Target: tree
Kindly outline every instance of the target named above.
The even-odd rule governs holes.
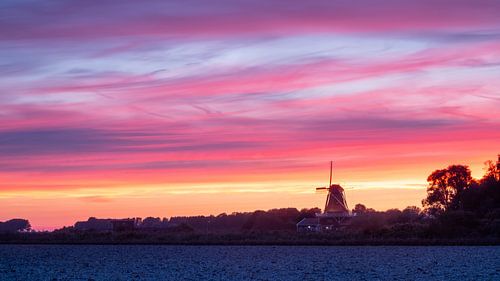
[[[418,220],[421,211],[419,207],[413,206],[407,206],[402,212],[400,217],[400,221],[405,223],[412,222]]]
[[[139,226],[140,228],[149,229],[158,229],[167,228],[168,226],[168,220],[165,218],[163,218],[163,220],[158,217],[146,217]]]
[[[353,210],[353,213],[360,214],[364,214],[367,210],[366,206],[362,204],[356,204]]]
[[[494,163],[494,162],[490,160],[485,162],[486,168],[486,173],[483,178],[482,181],[484,182],[489,180],[490,181],[500,181],[500,155],[499,153],[497,163]]]
[[[300,210],[300,214],[299,215],[296,219],[296,222],[298,222],[304,218],[315,218],[316,216],[316,214],[321,213],[321,209],[316,207],[309,209],[305,208]]]
[[[31,226],[28,220],[22,219],[14,219],[4,222],[0,222],[0,232],[22,232],[29,231],[31,230]]]
[[[460,194],[474,182],[469,169],[468,166],[460,165],[450,165],[448,168],[434,171],[428,178],[427,198],[422,201],[423,206],[431,213],[438,213],[452,209],[459,209],[461,206]]]

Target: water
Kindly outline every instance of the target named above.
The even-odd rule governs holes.
[[[348,247],[248,246],[196,246],[84,245],[0,245],[0,280],[178,280],[370,280],[374,279],[383,280],[500,280],[500,247],[455,247],[359,246]]]

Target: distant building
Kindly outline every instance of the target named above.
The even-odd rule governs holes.
[[[320,231],[319,227],[320,229],[319,219],[317,218],[305,218],[300,221],[300,222],[296,224],[297,230],[297,232],[303,232],[301,233],[310,232],[318,232]]]
[[[99,219],[94,217],[90,217],[87,221],[80,221],[75,223],[74,228],[77,230],[90,231],[88,230],[99,231],[119,231],[132,230],[136,229],[141,222],[140,218],[115,219]]]
[[[94,217],[90,217],[87,221],[79,221],[75,223],[74,228],[77,230],[83,230],[88,231],[86,230],[103,231],[111,231],[113,228],[111,221],[111,219],[98,219]]]

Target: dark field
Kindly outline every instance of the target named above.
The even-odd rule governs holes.
[[[484,247],[446,246],[419,247],[401,246],[348,246],[344,247],[296,246],[166,246],[144,245],[0,245],[0,280],[370,280],[374,279],[393,280],[500,280],[500,247],[488,246]]]

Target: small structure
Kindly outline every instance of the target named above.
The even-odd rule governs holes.
[[[99,219],[94,217],[90,217],[87,221],[79,221],[75,223],[74,227],[76,230],[87,231],[111,231],[113,227],[111,223],[112,219]]]
[[[99,219],[94,217],[90,217],[87,221],[80,221],[75,223],[74,227],[76,230],[87,231],[122,231],[133,230],[137,228],[141,223],[141,218],[113,219]]]
[[[315,217],[317,218],[306,218],[302,219],[299,223],[296,224],[297,230],[297,232],[303,232],[301,233],[312,232],[318,232],[320,231],[319,226],[320,226],[319,222],[319,218]]]
[[[324,212],[316,214],[316,218],[305,218],[298,223],[297,224],[297,232],[314,232],[331,231],[343,227],[349,223],[353,215],[350,211],[347,204],[344,189],[338,184],[332,184],[332,168],[333,164],[331,161],[330,170],[330,180],[329,187],[320,187],[315,189],[318,191],[327,190],[328,192],[324,210]]]

